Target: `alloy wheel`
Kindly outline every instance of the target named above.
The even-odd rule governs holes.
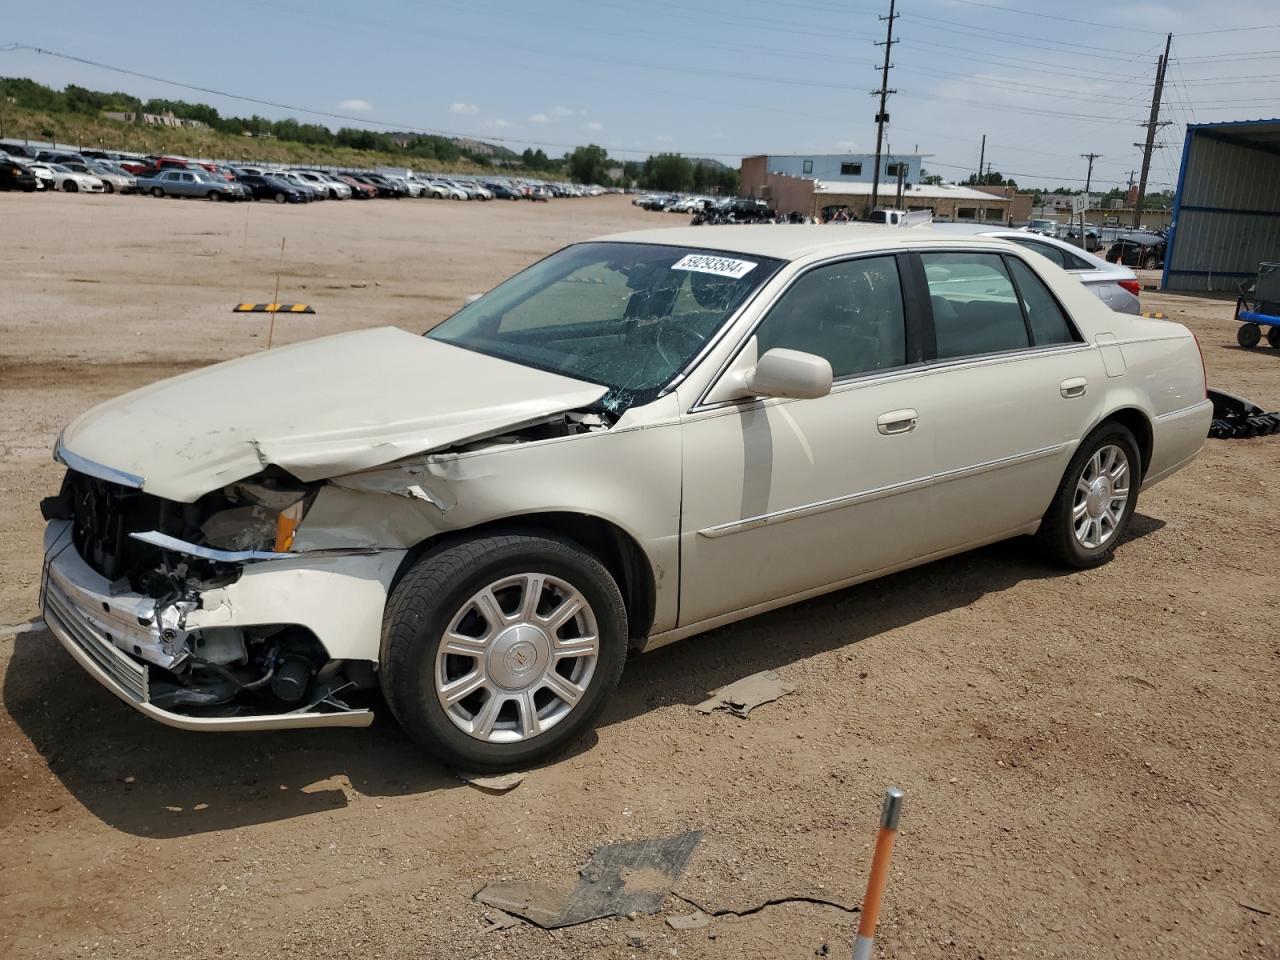
[[[479,740],[497,743],[518,743],[540,735],[567,717],[586,694],[599,661],[600,641],[596,617],[583,593],[565,581],[549,575],[529,572],[503,578],[480,589],[457,610],[439,643],[434,670],[434,684],[441,708],[458,729]]]
[[[1097,549],[1107,544],[1116,534],[1129,502],[1131,473],[1128,456],[1122,448],[1113,443],[1099,447],[1085,464],[1077,481],[1073,501],[1072,524],[1076,540],[1087,549]]]

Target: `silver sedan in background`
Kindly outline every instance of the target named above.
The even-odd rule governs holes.
[[[139,190],[157,197],[173,196],[178,197],[204,197],[216,201],[236,199],[240,192],[235,184],[202,170],[162,170],[152,177],[140,178],[137,182]]]
[[[1109,262],[1070,243],[1032,231],[980,224],[932,223],[929,228],[940,232],[987,236],[1003,239],[1040,254],[1076,278],[1092,293],[1113,310],[1137,316],[1141,312],[1140,297],[1141,284],[1133,270],[1127,267]]]

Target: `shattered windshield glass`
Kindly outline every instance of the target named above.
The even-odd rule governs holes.
[[[778,269],[783,261],[759,256],[653,244],[595,242],[568,247],[516,275],[430,331],[428,337],[488,355],[609,387],[601,405],[613,414],[652,401],[703,347],[731,314]]]

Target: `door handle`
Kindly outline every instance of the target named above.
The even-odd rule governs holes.
[[[1063,381],[1060,386],[1061,397],[1069,399],[1084,396],[1087,390],[1087,379],[1082,377],[1068,379]]]
[[[913,409],[903,409],[889,412],[881,415],[877,421],[877,430],[884,435],[891,435],[911,432],[917,427],[918,412]]]

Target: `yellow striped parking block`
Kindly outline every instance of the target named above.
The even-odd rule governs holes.
[[[240,313],[277,313],[314,314],[315,310],[308,304],[261,303],[240,303],[233,308],[233,312]]]
[[[1149,312],[1144,311],[1141,315],[1145,318],[1164,320],[1169,318],[1162,312],[1155,311]]]

